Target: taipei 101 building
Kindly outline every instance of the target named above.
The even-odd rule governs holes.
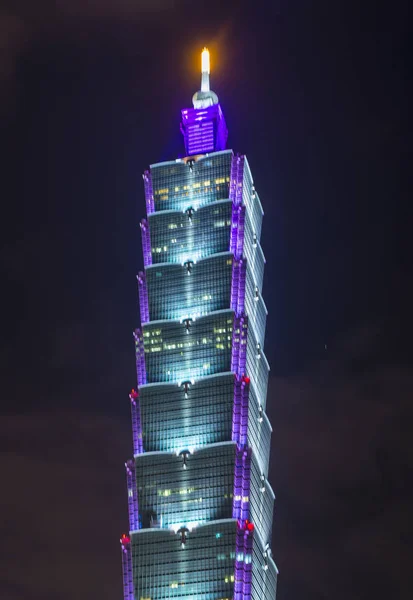
[[[227,148],[227,130],[222,108],[209,83],[210,62],[208,50],[203,49],[201,89],[193,95],[193,107],[181,110],[181,129],[184,139],[186,157],[154,164],[143,175],[147,214],[140,224],[145,269],[137,275],[141,325],[134,333],[138,387],[130,392],[134,456],[126,464],[130,532],[121,537],[124,600],[275,600],[278,571],[271,554],[271,534],[275,496],[267,478],[272,428],[265,412],[269,369],[264,347],[267,310],[262,295],[265,259],[261,245],[263,210],[246,157]]]

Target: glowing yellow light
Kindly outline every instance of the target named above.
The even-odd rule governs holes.
[[[201,58],[202,70],[203,74],[205,72],[209,74],[210,72],[210,56],[209,52],[207,48],[204,48],[202,52]]]

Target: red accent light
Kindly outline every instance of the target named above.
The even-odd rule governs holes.
[[[129,544],[131,540],[130,537],[125,534],[123,534],[120,541],[123,545],[128,544]]]
[[[251,383],[250,382],[250,378],[246,376],[243,376],[242,379],[243,382],[247,384]]]
[[[254,524],[250,522],[249,522],[246,527],[247,527],[248,532],[249,531],[253,531],[254,529]]]
[[[139,394],[138,393],[135,389],[132,389],[130,393],[130,397],[134,399],[136,399],[137,398]]]

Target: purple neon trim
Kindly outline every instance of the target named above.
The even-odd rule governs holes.
[[[133,450],[135,455],[143,453],[143,444],[141,423],[139,397],[135,398],[130,395],[131,405],[132,426],[133,440]]]
[[[234,378],[234,400],[233,407],[232,430],[232,441],[239,443],[240,435],[241,409],[242,402],[241,393],[242,391],[241,386],[241,382],[236,378]]]
[[[238,260],[233,259],[232,270],[231,291],[230,304],[230,308],[238,315],[238,301],[239,287],[240,265]]]
[[[242,203],[243,179],[244,163],[244,156],[240,155],[234,155],[232,159],[230,181],[230,188],[229,197],[233,203],[236,207],[240,206]]]
[[[252,553],[254,532],[246,532],[246,535],[244,535],[244,556],[251,555],[251,562],[246,563],[244,559],[243,595],[244,600],[250,600],[252,592]]]
[[[140,330],[136,329],[134,333],[135,345],[136,365],[138,386],[146,384],[146,369],[145,362],[144,349],[143,338]]]
[[[241,505],[240,516],[241,520],[249,519],[249,499],[245,503],[242,499],[245,498],[249,498],[250,490],[250,484],[251,462],[251,449],[248,448],[243,451],[242,456],[242,484]]]
[[[239,443],[242,447],[247,444],[248,432],[248,419],[249,397],[249,386],[250,385],[241,380],[241,400],[240,423]]]
[[[239,320],[240,324],[240,342],[239,355],[238,374],[240,375],[244,374],[246,369],[247,347],[248,322],[248,318],[245,316],[241,316]],[[247,326],[244,328],[244,324]]]
[[[234,600],[251,600],[252,584],[252,561],[247,563],[245,560],[238,560],[238,556],[241,554],[244,558],[248,555],[252,557],[252,552],[254,533],[253,531],[246,531],[240,525],[237,529],[236,540],[236,552],[234,584]]]
[[[238,209],[239,212],[238,219],[237,235],[235,252],[234,253],[237,259],[241,258],[243,252],[244,240],[245,216],[245,206],[239,206]]]
[[[244,531],[238,527],[236,534],[236,543],[235,548],[236,558],[235,562],[234,585],[234,600],[243,600],[243,577],[244,565],[243,561],[236,560],[237,558],[244,550]]]
[[[132,555],[131,546],[130,542],[126,543],[122,543],[122,557],[123,579],[124,596],[124,600],[134,600],[133,580],[132,561]]]
[[[139,272],[138,277],[137,275],[139,298],[140,314],[141,320],[141,324],[146,323],[150,320],[149,313],[149,303],[147,286],[145,273]]]
[[[147,214],[148,216],[154,212],[155,212],[154,197],[153,192],[151,172],[147,170],[143,174],[145,194],[146,206]]]
[[[249,392],[249,383],[247,383],[242,379],[236,378],[234,382],[234,401],[233,408],[232,431],[232,441],[236,442],[240,447],[244,447],[247,443],[248,429],[248,414]]]
[[[238,316],[240,317],[234,316],[234,326],[232,338],[231,372],[232,371],[238,376],[242,376],[245,372],[246,366],[248,322],[248,318],[244,315]]]
[[[239,209],[233,202],[232,207],[231,223],[230,242],[230,246],[229,250],[235,257],[237,244],[238,222],[239,214]],[[232,176],[231,179],[232,182]]]
[[[242,459],[242,452],[237,449],[235,458],[234,475],[233,505],[232,514],[232,518],[236,519],[240,519],[241,507],[242,483],[243,468]]]
[[[234,481],[233,502],[232,517],[235,519],[239,519],[244,520],[249,518],[249,500],[245,501],[242,498],[249,498],[250,484],[251,448],[243,447],[238,446],[236,452],[234,472]]]
[[[139,529],[139,525],[138,498],[137,492],[136,479],[135,464],[133,460],[128,460],[125,465],[127,478],[128,498],[129,519],[130,529],[131,531]]]
[[[241,258],[243,252],[244,240],[245,216],[245,206],[241,205],[237,205],[233,202],[232,209],[231,227],[230,240],[230,252],[232,252],[235,258],[238,260]]]
[[[144,266],[146,267],[152,265],[152,256],[151,247],[150,232],[149,225],[146,219],[142,219],[140,225],[141,229],[142,245],[144,261]]]
[[[231,286],[231,291],[230,306],[234,311],[237,316],[244,314],[245,302],[246,276],[246,261],[241,259],[239,260],[234,259],[233,262]]]
[[[243,314],[245,309],[245,303],[246,281],[246,269],[247,265],[246,260],[240,260],[239,284],[238,289],[237,314]]]
[[[231,367],[231,371],[235,373],[238,377],[239,373],[239,362],[240,340],[240,330],[237,334],[237,329],[239,329],[240,323],[240,319],[235,315],[234,320],[232,339]]]

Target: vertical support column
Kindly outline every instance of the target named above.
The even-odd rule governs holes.
[[[247,316],[243,315],[242,316],[234,318],[234,325],[232,341],[232,346],[231,369],[237,376],[241,376],[245,374],[246,365],[247,347],[248,321]]]
[[[244,240],[245,218],[245,206],[240,206],[235,210],[239,211],[238,219],[237,234],[236,242],[235,255],[238,259],[241,258],[243,252]]]
[[[144,266],[146,267],[152,265],[152,255],[151,248],[150,231],[148,221],[143,218],[140,224],[141,229],[142,245],[144,261]]]
[[[234,482],[233,503],[232,518],[237,519],[246,520],[249,516],[249,503],[250,481],[251,453],[251,449],[237,446],[235,461]]]
[[[238,315],[238,302],[239,290],[240,268],[240,262],[233,258],[232,273],[231,290],[231,294],[230,303],[231,301],[230,308]]]
[[[238,375],[244,375],[246,368],[247,346],[248,324],[248,320],[247,316],[241,316],[239,320],[240,324],[239,326],[240,334],[239,358],[238,371]]]
[[[154,212],[155,212],[154,199],[153,191],[151,174],[149,170],[146,170],[143,175],[145,194],[146,206],[147,214],[148,216]]]
[[[245,303],[246,269],[246,259],[240,259],[238,260],[234,258],[233,263],[231,287],[231,304],[230,306],[238,316],[244,313]]]
[[[234,480],[233,501],[232,518],[239,519],[241,514],[241,509],[242,487],[243,465],[242,458],[243,452],[237,448],[236,451],[234,473]]]
[[[230,246],[229,251],[235,256],[236,252],[237,242],[238,228],[239,212],[239,208],[232,204],[231,228],[230,237]]]
[[[244,531],[242,527],[240,522],[238,522],[237,530],[236,535],[236,546],[235,550],[236,554],[235,561],[234,586],[234,593],[233,600],[243,600],[243,575],[244,565],[243,560],[244,538]]]
[[[232,204],[232,209],[231,228],[230,237],[230,253],[231,251],[238,260],[242,256],[244,241],[245,217],[245,206]]]
[[[134,600],[133,580],[132,563],[132,559],[131,542],[130,537],[125,534],[123,534],[120,540],[122,551],[123,584],[124,594],[124,600]]]
[[[141,331],[137,328],[134,332],[135,347],[136,365],[138,386],[146,384],[146,371],[145,360],[143,339]]]
[[[127,480],[128,498],[129,519],[130,529],[132,531],[139,529],[138,495],[137,494],[136,478],[135,465],[134,460],[128,460],[125,464]]]
[[[238,443],[242,446],[244,446],[247,444],[248,430],[248,420],[249,398],[249,385],[250,381],[249,377],[243,375],[241,381],[241,387],[240,410],[240,422],[239,439]]]
[[[242,489],[241,504],[240,517],[243,521],[249,518],[249,506],[250,482],[251,474],[250,476],[251,464],[251,448],[247,448],[243,451],[242,458],[242,464],[243,468],[242,473]]]
[[[238,375],[239,375],[239,363],[240,341],[241,336],[240,325],[240,319],[235,316],[234,321],[232,339],[232,344],[231,367],[231,371]]]
[[[251,600],[252,566],[252,552],[254,525],[247,520],[238,520],[236,539],[236,548],[234,594],[234,600]]]
[[[234,380],[234,399],[233,408],[232,431],[232,441],[239,443],[240,435],[241,409],[242,399],[241,395],[242,395],[241,383],[235,375]]]
[[[252,553],[253,543],[254,527],[252,523],[248,523],[244,537],[244,566],[243,589],[243,600],[251,600],[252,590]]]
[[[135,455],[143,453],[143,444],[141,422],[140,415],[139,394],[133,388],[129,396],[131,403],[132,430],[133,436],[133,450]]]
[[[150,320],[149,313],[149,304],[147,286],[145,273],[139,272],[137,276],[138,285],[139,301],[141,321],[141,324],[146,323]]]
[[[237,314],[243,314],[245,310],[245,302],[246,280],[246,272],[247,264],[245,259],[240,259],[239,282],[238,289]]]
[[[240,447],[244,447],[247,443],[248,427],[248,415],[249,393],[249,385],[250,379],[244,375],[241,378],[235,377],[234,388],[233,421],[232,419],[232,441],[235,441]]]
[[[241,205],[242,201],[243,182],[244,160],[244,156],[240,155],[235,155],[232,159],[230,180],[230,184],[229,197],[232,201],[235,206]]]

